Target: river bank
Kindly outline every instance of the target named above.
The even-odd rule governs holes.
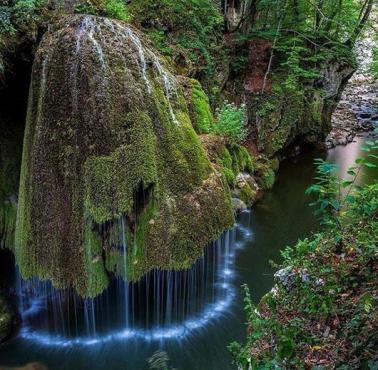
[[[373,368],[377,362],[376,331],[378,326],[376,277],[378,271],[377,248],[378,226],[378,199],[376,147],[374,141],[358,138],[356,142],[331,150],[328,158],[333,164],[337,155],[343,153],[344,148],[350,148],[349,155],[345,153],[338,164],[338,175],[345,179],[351,166],[355,165],[356,158],[364,158],[370,163],[355,180],[357,184],[364,187],[349,194],[353,196],[341,212],[337,223],[327,227],[323,226],[319,232],[282,251],[283,262],[275,276],[275,286],[256,306],[247,289],[245,305],[248,321],[247,343],[241,346],[235,343],[231,346],[235,360],[240,369],[263,366],[268,367],[275,366],[312,368],[319,365],[329,368],[337,368],[341,365],[348,369]],[[359,165],[364,162],[358,159]]]

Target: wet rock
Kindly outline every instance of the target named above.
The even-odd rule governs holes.
[[[290,292],[294,289],[299,279],[303,283],[311,283],[311,277],[305,269],[299,271],[290,266],[277,271],[274,275],[275,283],[284,287],[286,291]]]
[[[246,205],[241,199],[233,197],[231,200],[232,202],[232,207],[235,213],[239,213],[247,209],[247,207]]]
[[[259,187],[256,181],[250,174],[243,172],[241,173],[239,173],[236,177],[236,187],[240,188],[239,189],[243,188],[246,184],[250,186],[252,189],[256,191],[259,190]]]

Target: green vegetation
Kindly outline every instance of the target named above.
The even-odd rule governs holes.
[[[23,277],[37,276],[42,279],[51,279],[56,287],[73,286],[81,295],[93,297],[101,293],[107,286],[109,273],[124,276],[126,269],[129,280],[136,280],[152,269],[180,269],[190,267],[203,253],[203,248],[234,223],[229,191],[226,180],[211,164],[193,127],[183,89],[175,78],[168,73],[168,65],[160,58],[161,70],[157,70],[156,54],[145,49],[146,62],[145,81],[141,77],[141,68],[136,43],[124,42],[122,27],[117,28],[120,37],[115,37],[113,24],[100,17],[96,22],[97,27],[91,36],[101,47],[101,58],[93,58],[94,52],[91,43],[83,43],[81,49],[81,67],[86,77],[76,76],[76,91],[66,81],[67,76],[61,70],[71,70],[77,60],[71,49],[77,42],[73,31],[82,25],[82,17],[76,16],[57,24],[57,31],[49,33],[41,42],[34,65],[22,165],[16,233],[16,257]],[[124,219],[125,236],[128,246],[127,267],[119,250],[119,222]],[[171,97],[167,93],[163,76],[171,79]],[[204,92],[200,97],[205,103],[207,117],[212,117]],[[73,109],[72,94],[81,106],[80,111]],[[148,42],[140,36],[141,47],[147,48]],[[201,92],[199,84],[195,84],[197,91]],[[53,52],[60,56],[52,59]],[[39,207],[42,199],[45,207]],[[46,65],[49,72],[46,79]],[[80,141],[80,151],[76,146]]]
[[[203,90],[201,84],[196,80],[190,78],[191,92],[191,107],[192,105],[191,113],[191,117],[193,125],[195,129],[198,134],[206,134],[212,131],[214,123],[214,119],[211,107],[210,108],[209,98]]]
[[[75,5],[75,12],[82,14],[86,14],[97,15],[117,19],[124,21],[128,21],[130,17],[124,1],[122,0],[84,0]]]
[[[254,122],[250,129],[259,150],[264,152],[268,157],[272,157],[291,146],[297,137],[302,143],[322,141],[330,129],[331,114],[337,102],[337,94],[327,94],[331,89],[341,89],[341,81],[348,79],[356,67],[356,62],[352,47],[367,23],[374,0],[363,1],[351,0],[337,2],[330,0],[309,1],[305,0],[255,0],[246,2],[246,8],[242,15],[243,20],[235,32],[231,66],[234,79],[239,80],[243,73],[250,74],[249,88],[253,92],[247,101],[250,122]],[[327,77],[331,72],[335,80],[331,84]],[[251,48],[255,50],[255,54],[245,54]]]
[[[375,343],[378,320],[377,311],[378,305],[376,279],[378,268],[377,252],[378,218],[378,183],[362,186],[356,185],[362,167],[376,167],[370,159],[356,159],[356,164],[348,172],[351,180],[341,180],[334,173],[334,166],[321,160],[317,160],[318,172],[315,184],[310,187],[308,192],[318,197],[314,203],[323,226],[322,231],[307,239],[299,241],[294,247],[288,247],[281,253],[284,259],[277,277],[277,286],[263,298],[257,307],[253,304],[247,287],[245,287],[245,305],[249,326],[247,343],[243,345],[236,343],[229,345],[236,363],[241,369],[292,368],[314,368],[320,364],[326,368],[349,369],[361,368],[372,369],[376,366],[376,352]],[[372,148],[378,148],[378,142],[368,142],[364,150],[369,153]],[[368,153],[368,158],[375,160],[377,156]]]
[[[221,47],[223,39],[222,29],[224,21],[220,11],[211,0],[140,0],[132,1],[128,8],[135,24],[147,33],[154,42],[156,48],[163,54],[173,59],[176,63],[180,72],[192,75],[201,80],[209,92],[214,85],[217,67],[225,56]]]
[[[216,134],[224,136],[231,143],[238,144],[242,143],[245,139],[247,135],[247,131],[245,127],[246,117],[246,111],[244,105],[239,107],[232,103],[226,102],[217,112],[217,121],[212,130]]]
[[[22,45],[31,42],[35,42],[38,33],[38,29],[47,11],[46,7],[47,1],[43,0],[4,0],[0,5],[0,80],[4,78],[4,74],[7,69],[11,69],[11,66],[8,61],[14,51]]]

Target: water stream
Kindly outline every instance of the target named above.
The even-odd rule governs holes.
[[[354,143],[333,149],[326,153],[312,151],[282,163],[278,180],[272,192],[267,193],[253,209],[239,215],[235,227],[206,249],[205,256],[196,263],[191,270],[183,272],[153,271],[137,284],[130,284],[120,279],[113,282],[105,294],[94,300],[82,300],[73,293],[56,291],[48,283],[34,282],[23,282],[15,277],[16,288],[20,293],[20,305],[24,323],[17,337],[0,348],[0,366],[18,366],[35,361],[43,363],[51,370],[73,369],[78,370],[110,369],[117,370],[148,368],[146,361],[156,350],[161,349],[167,352],[172,366],[176,369],[232,369],[231,359],[226,347],[231,341],[244,339],[246,327],[240,285],[246,282],[249,286],[255,303],[272,288],[273,282],[269,260],[280,261],[280,250],[316,230],[317,223],[308,204],[310,200],[304,193],[311,182],[314,174],[313,159],[320,156],[325,157],[340,166],[340,172],[345,173],[356,157],[364,155],[360,148],[365,138],[357,138]],[[360,182],[371,181],[378,178],[377,169],[367,169]],[[127,252],[127,240],[121,237],[120,248]],[[120,230],[125,227],[124,220],[120,219]]]

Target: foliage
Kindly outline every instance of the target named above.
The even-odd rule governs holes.
[[[336,174],[337,167],[334,165],[321,159],[316,159],[315,163],[317,166],[317,176],[315,177],[316,183],[309,187],[306,192],[308,194],[316,194],[317,200],[310,205],[318,207],[315,213],[320,219],[321,224],[331,226],[340,225],[340,218],[345,207],[349,206],[355,202],[354,192],[360,188],[357,181],[363,167],[374,168],[378,166],[370,160],[378,158],[375,154],[370,153],[372,149],[378,149],[378,140],[373,141],[367,141],[365,146],[362,147],[362,150],[370,154],[366,157],[356,158],[355,165],[350,168],[347,173],[351,179],[340,179]]]
[[[172,57],[182,54],[191,61],[192,65],[196,67],[195,77],[210,77],[214,75],[217,64],[222,57],[222,52],[219,47],[222,42],[223,37],[222,33],[223,21],[223,17],[214,3],[210,0],[140,0],[131,2],[129,8],[135,23],[146,31],[152,38],[160,52],[167,56]]]
[[[79,13],[97,15],[113,18],[125,21],[129,21],[129,16],[124,0],[84,0],[75,5],[75,12]]]
[[[247,135],[247,131],[245,127],[246,117],[246,110],[244,104],[239,107],[233,103],[225,102],[221,108],[217,110],[217,124],[212,127],[213,132],[226,138],[232,143],[240,143],[244,141]]]
[[[258,306],[253,305],[248,288],[244,286],[245,292],[245,306],[249,329],[246,344],[232,343],[229,347],[236,363],[240,369],[297,368],[315,368],[320,364],[326,368],[350,369],[361,368],[374,368],[376,356],[375,337],[378,324],[378,292],[375,279],[378,269],[377,253],[378,217],[378,182],[360,187],[356,184],[362,166],[372,167],[376,165],[367,159],[358,159],[356,165],[349,170],[350,180],[343,181],[336,178],[334,166],[321,160],[317,160],[318,170],[316,181],[309,192],[318,195],[318,199],[315,203],[318,207],[318,215],[327,226],[309,239],[301,240],[293,247],[287,247],[282,253],[283,259],[282,272],[287,278],[278,280],[275,288],[263,298]],[[372,148],[377,148],[375,142],[368,142],[364,148],[370,159],[378,159],[371,152]]]
[[[313,1],[301,0],[256,0],[246,3],[249,8],[246,13],[247,32],[243,28],[243,34],[235,39],[242,43],[249,40],[264,39],[272,45],[269,66],[266,77],[273,71],[287,73],[287,79],[282,81],[287,88],[294,90],[299,83],[304,83],[309,79],[316,79],[319,75],[321,68],[327,61],[336,60],[340,63],[353,66],[355,62],[351,48],[364,27],[368,22],[368,16],[371,11],[374,0],[363,1],[355,0],[338,1],[330,0],[317,0]],[[235,68],[240,69],[238,61]]]
[[[35,40],[39,26],[43,20],[44,15],[47,11],[47,0],[4,0],[0,6],[0,78],[3,77],[7,66],[7,58],[19,45],[28,40]]]
[[[203,90],[201,84],[197,80],[191,79],[190,81],[191,85],[192,111],[191,117],[192,119],[192,123],[197,133],[202,134],[210,133],[214,124],[214,119],[212,111],[209,102],[209,98]]]

